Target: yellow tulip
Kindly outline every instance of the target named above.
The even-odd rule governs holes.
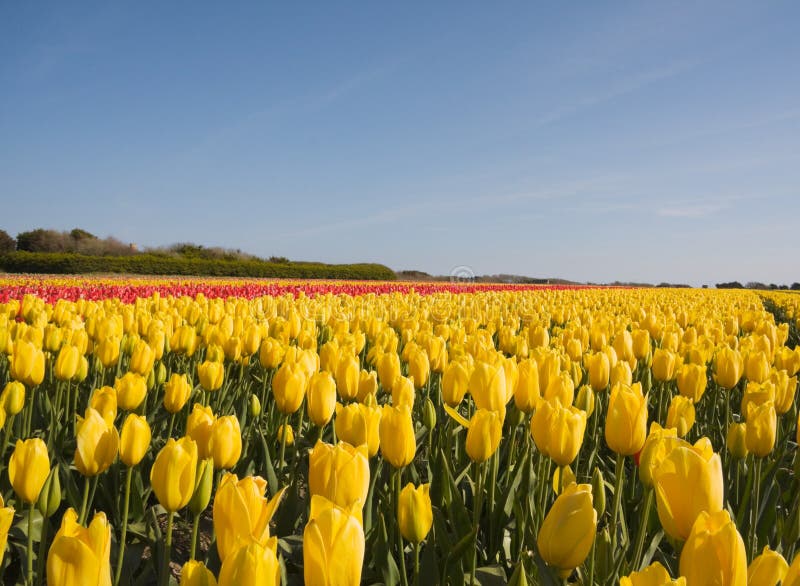
[[[333,415],[336,404],[336,385],[333,376],[325,370],[314,374],[310,379],[306,407],[310,419],[316,426],[321,427],[327,424]]]
[[[560,401],[562,405],[572,405],[574,402],[575,386],[573,380],[568,372],[562,371],[555,376],[550,378],[548,384],[543,393],[543,398],[548,401],[552,402],[556,400]]]
[[[680,395],[677,395],[672,398],[667,413],[666,428],[676,428],[678,437],[684,437],[691,429],[694,424],[696,414],[694,404],[691,398]]]
[[[105,386],[95,390],[90,399],[89,406],[98,411],[109,426],[113,426],[117,413],[117,391],[112,387]]]
[[[794,558],[787,572],[783,582],[782,586],[800,586],[800,553],[797,553]]]
[[[189,436],[176,440],[171,437],[157,455],[150,472],[150,481],[153,491],[162,507],[169,512],[174,512],[186,506],[193,495],[198,459],[197,445]]]
[[[138,374],[133,372],[128,372],[120,378],[116,379],[114,387],[117,392],[117,403],[120,408],[131,411],[137,409],[144,400],[147,392],[147,380]]]
[[[335,446],[318,441],[311,452],[309,458],[309,491],[311,495],[319,495],[343,507],[348,507],[356,502],[360,503],[359,508],[365,504],[369,489],[370,474],[368,456],[368,449],[366,445],[354,447],[344,442],[340,442]]]
[[[430,484],[423,484],[416,488],[412,483],[408,483],[400,493],[397,509],[397,518],[401,533],[406,540],[416,544],[423,541],[428,534],[432,526],[433,518],[431,499],[429,494]]]
[[[611,368],[610,383],[613,386],[617,384],[622,384],[630,386],[632,383],[632,371],[629,364],[623,361],[619,361]]]
[[[770,381],[775,387],[776,392],[775,407],[777,415],[783,415],[791,409],[793,404],[797,389],[797,375],[790,377],[787,371],[783,370],[778,371],[773,370],[770,375]]]
[[[203,562],[194,560],[189,560],[182,566],[180,576],[179,586],[217,586],[217,582],[212,572],[207,568]]]
[[[77,373],[80,363],[81,354],[78,348],[69,344],[65,344],[60,350],[56,359],[53,369],[53,373],[58,380],[65,381],[73,379]]]
[[[376,395],[378,388],[378,384],[377,373],[373,371],[362,370],[359,378],[357,401],[363,403],[368,395]]]
[[[416,390],[412,379],[401,375],[396,378],[394,385],[391,390],[392,401],[391,402],[393,406],[405,405],[409,407],[409,409],[413,409],[414,402],[416,397]]]
[[[746,447],[748,451],[758,457],[765,457],[771,453],[775,445],[777,428],[777,417],[774,405],[772,401],[768,401],[760,405],[751,405],[748,410],[745,434]]]
[[[204,390],[209,391],[214,391],[220,389],[224,383],[225,368],[223,363],[219,362],[207,360],[197,365],[197,372],[199,381]]]
[[[241,455],[242,447],[242,435],[238,418],[234,415],[218,417],[212,426],[209,441],[209,455],[214,460],[214,469],[230,469],[238,462]]]
[[[642,329],[638,329],[631,332],[632,344],[632,348],[634,356],[637,360],[645,359],[649,355],[651,348],[651,343],[649,331]]]
[[[140,463],[149,448],[151,439],[151,430],[144,416],[138,416],[134,414],[129,414],[124,423],[121,431],[119,448],[120,458],[125,465],[129,467],[135,466]]]
[[[516,407],[521,411],[527,414],[533,411],[541,398],[539,386],[539,382],[538,367],[536,361],[532,359],[521,360],[518,367],[518,376],[517,383],[514,389],[514,398]]]
[[[704,365],[690,364],[685,364],[678,369],[677,378],[677,384],[679,392],[682,396],[689,398],[696,404],[701,399],[706,389],[707,383],[706,367]]]
[[[790,567],[782,555],[774,551],[773,552],[768,545],[763,548],[762,553],[751,562],[747,570],[747,584],[769,586],[777,586],[785,577]]]
[[[610,449],[616,453],[625,456],[630,456],[641,450],[647,435],[647,398],[643,397],[640,382],[630,386],[619,384],[614,385],[611,390],[605,424],[605,440]]]
[[[675,376],[677,369],[680,365],[680,358],[674,352],[661,348],[657,348],[653,354],[652,363],[652,374],[655,380],[663,382],[672,380]]]
[[[491,364],[484,362],[477,362],[469,380],[469,391],[472,396],[477,408],[499,412],[504,417],[507,399],[507,395],[505,371],[502,364]]]
[[[382,411],[377,405],[369,406],[358,403],[352,403],[347,405],[336,404],[336,411],[335,430],[338,438],[354,446],[366,444],[368,448],[370,458],[377,454],[380,444],[379,427]]]
[[[675,539],[682,540],[687,539],[694,523],[702,512],[715,513],[722,510],[724,488],[721,461],[719,455],[714,453],[709,440],[702,438],[693,446],[678,446],[672,449],[654,473],[658,517],[666,533]],[[692,490],[687,490],[686,486],[691,486]]]
[[[28,386],[32,387],[41,383],[44,377],[45,361],[43,351],[30,342],[22,340],[18,340],[14,344],[13,354],[11,358],[10,370],[10,374],[13,379],[23,383]]]
[[[0,407],[9,415],[18,415],[22,410],[25,403],[25,388],[24,384],[18,381],[9,381],[4,388],[0,397]]]
[[[592,389],[596,392],[603,390],[608,386],[610,375],[610,364],[608,356],[602,352],[597,353],[585,356],[585,362],[588,373],[589,383]]]
[[[470,376],[470,371],[468,365],[460,360],[456,361],[454,360],[445,368],[442,380],[442,397],[444,402],[449,406],[454,407],[461,403],[468,389]]]
[[[770,402],[774,403],[776,399],[776,389],[774,383],[767,381],[763,383],[748,382],[742,395],[740,410],[742,417],[746,420],[748,414],[756,407],[765,403]]]
[[[770,369],[770,362],[765,352],[758,351],[748,352],[745,358],[745,375],[748,381],[759,383],[766,381],[769,377]]]
[[[575,407],[586,413],[587,418],[593,414],[595,407],[595,394],[590,385],[583,385],[578,391],[574,404]]]
[[[378,377],[381,387],[385,390],[391,390],[395,382],[396,378],[400,376],[401,372],[401,365],[399,356],[394,352],[384,352],[379,358],[376,365],[377,367]]]
[[[404,404],[396,406],[384,406],[379,426],[380,450],[383,457],[395,468],[401,468],[411,463],[416,453],[416,442],[413,422],[410,408]]]
[[[285,352],[285,349],[279,341],[273,338],[265,338],[261,344],[259,352],[259,361],[263,368],[270,370],[277,368],[283,360]]]
[[[281,424],[278,428],[276,435],[276,439],[279,443],[284,441],[284,434],[286,435],[285,442],[287,446],[292,446],[294,443],[294,433],[293,429],[291,425],[285,424]]]
[[[656,422],[651,423],[650,431],[640,453],[639,462],[639,477],[643,484],[648,487],[652,487],[654,482],[654,474],[659,468],[662,462],[673,448],[680,446],[691,446],[687,442],[677,437],[677,431],[673,428],[664,429]]]
[[[280,567],[277,556],[277,537],[272,537],[264,544],[253,542],[244,545],[231,554],[222,564],[219,576],[219,586],[238,586],[244,584],[256,584],[266,586],[280,586]]]
[[[336,368],[335,377],[337,391],[342,400],[349,401],[356,399],[358,392],[359,379],[361,370],[358,358],[350,354],[341,356]]]
[[[587,417],[585,412],[571,405],[565,407],[559,402],[541,401],[531,420],[531,434],[539,451],[551,458],[560,466],[566,466],[572,463],[580,450],[585,432]]]
[[[50,462],[46,444],[38,438],[23,440],[17,439],[14,451],[9,459],[8,470],[9,480],[17,496],[26,503],[31,504],[37,501],[42,488],[50,472]]]
[[[415,388],[420,389],[427,383],[430,373],[430,362],[426,352],[420,349],[412,353],[409,358],[408,365],[408,372],[413,381]]]
[[[701,512],[693,526],[680,555],[680,574],[686,578],[687,584],[718,584],[722,586],[747,586],[747,560],[744,542],[728,512],[724,509],[714,512]]]
[[[133,349],[130,360],[129,370],[145,377],[153,368],[155,358],[155,354],[151,346],[145,340],[141,339],[136,344]]]
[[[11,507],[6,507],[1,494],[0,494],[0,565],[2,563],[7,543],[8,533],[14,518],[14,509]]]
[[[744,362],[739,352],[727,346],[723,346],[714,356],[714,378],[717,384],[726,389],[732,389],[740,380],[744,372]]]
[[[748,452],[746,441],[746,423],[732,423],[730,424],[726,440],[726,445],[729,452],[734,458],[743,459],[747,456]]]
[[[683,577],[673,580],[662,564],[656,561],[646,568],[638,572],[635,571],[628,575],[620,578],[619,586],[686,586],[686,581]]]
[[[256,476],[249,476],[239,479],[235,474],[225,473],[215,495],[213,507],[213,520],[218,553],[222,563],[239,548],[253,542],[265,546],[270,536],[269,524],[286,489],[279,492],[270,500],[265,497],[267,483],[263,478]]]
[[[537,538],[539,553],[546,563],[558,569],[562,577],[566,577],[575,568],[581,565],[588,555],[595,537],[597,522],[597,514],[593,506],[591,484],[571,484],[558,496],[545,517]]]
[[[211,432],[216,418],[210,407],[205,407],[198,403],[195,403],[191,412],[187,419],[186,428],[186,435],[196,442],[199,459],[203,460],[210,457]]]
[[[317,495],[312,496],[310,516],[303,535],[304,584],[319,586],[358,586],[361,581],[361,574],[365,550],[365,540],[360,518],[349,508],[340,507],[322,497]]]
[[[501,441],[503,420],[501,414],[496,411],[478,408],[469,423],[466,441],[466,451],[471,460],[478,463],[488,460],[496,451]]]
[[[168,381],[164,384],[164,396],[163,403],[165,408],[169,413],[173,414],[182,410],[188,400],[192,390],[191,386],[186,375],[182,374],[173,373]]]
[[[71,586],[79,584],[89,584],[101,586],[111,586],[110,554],[111,550],[111,527],[104,512],[97,512],[87,529],[78,523],[78,516],[75,510],[71,508],[64,513],[61,525],[53,540],[48,553],[46,568],[48,586]]]
[[[88,477],[94,477],[108,469],[117,457],[120,439],[119,434],[114,426],[109,424],[98,411],[90,407],[85,411],[85,418],[78,417],[76,428],[76,435],[77,445],[74,457],[75,466],[82,475]]]

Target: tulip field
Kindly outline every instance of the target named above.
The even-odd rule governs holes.
[[[800,363],[800,294],[774,291],[557,287],[502,284],[0,276],[0,583],[64,585],[462,585],[800,585],[800,465],[797,392]]]

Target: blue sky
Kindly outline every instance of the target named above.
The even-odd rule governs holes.
[[[446,274],[464,264],[480,274],[501,272],[596,281],[624,280],[711,283],[731,279],[786,283],[800,280],[800,57],[800,4],[793,2],[621,2],[565,3],[407,2],[237,4],[188,2],[8,3],[0,1],[0,227],[13,235],[31,228],[83,229],[148,246],[190,241],[297,259],[335,262],[378,261],[395,268]]]

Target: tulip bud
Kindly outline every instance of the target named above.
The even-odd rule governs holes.
[[[168,412],[173,414],[179,412],[187,402],[192,390],[191,386],[186,375],[182,374],[173,373],[168,381],[165,383],[163,405]]]
[[[750,564],[747,571],[747,583],[768,586],[775,586],[781,582],[788,572],[789,566],[785,559],[780,553],[771,550],[768,545],[763,548],[762,553],[755,558]]]
[[[261,403],[257,395],[253,394],[252,393],[249,402],[249,413],[252,418],[258,418],[261,413]]]
[[[436,422],[436,412],[435,407],[430,399],[431,398],[426,398],[423,407],[423,422],[425,426],[429,431],[434,429]]]
[[[576,397],[574,406],[585,412],[587,418],[593,414],[595,407],[595,395],[590,385],[584,385],[579,390]]]
[[[695,421],[695,408],[691,398],[686,397],[682,395],[675,395],[671,401],[668,410],[666,424],[666,428],[675,428],[677,432],[677,437],[684,437],[691,429]]]
[[[57,463],[51,470],[40,492],[37,504],[37,508],[44,518],[50,518],[58,509],[61,503],[62,497],[59,474],[59,467]]]
[[[180,586],[217,586],[217,582],[212,572],[207,568],[203,562],[194,560],[188,560],[182,567],[180,575]]]
[[[35,503],[50,472],[50,461],[46,445],[40,438],[24,440],[18,439],[14,450],[10,458],[8,466],[8,474],[11,485],[19,498],[26,503]]]
[[[163,362],[159,362],[157,366],[154,370],[155,370],[155,380],[156,384],[160,385],[165,383],[166,379],[166,375],[167,373],[166,368]]]
[[[736,459],[743,459],[747,456],[748,452],[746,441],[746,427],[747,423],[734,423],[730,424],[728,432],[726,445],[729,453]]]
[[[498,412],[485,409],[477,409],[470,421],[466,441],[466,451],[471,460],[476,463],[485,462],[495,453],[499,446],[502,434],[503,419]]]
[[[133,414],[129,414],[123,424],[120,436],[119,454],[122,461],[126,466],[131,467],[138,465],[144,457],[150,445],[151,435],[151,431],[148,423],[145,417]]]
[[[581,565],[588,555],[595,537],[597,522],[597,514],[593,507],[591,486],[584,484],[572,484],[559,495],[545,517],[537,538],[539,553],[548,564],[557,568],[562,577],[568,576],[573,569]]]
[[[160,504],[169,512],[175,512],[187,505],[194,492],[197,467],[197,445],[191,438],[185,437],[178,440],[169,438],[166,444],[157,455],[150,472],[150,482],[153,490]]]
[[[222,387],[224,380],[225,370],[224,363],[207,360],[197,365],[198,378],[203,389],[207,391],[215,391]]]
[[[230,469],[237,463],[241,455],[242,447],[242,436],[238,418],[234,415],[230,415],[217,418],[212,425],[209,442],[209,452],[214,461],[214,467],[217,469]]]
[[[276,436],[276,440],[280,442],[284,441],[284,434],[285,436],[285,441],[287,446],[292,446],[294,443],[294,437],[293,428],[289,425],[280,425],[277,431]]]
[[[593,505],[598,516],[598,518],[603,516],[606,505],[606,495],[604,479],[601,471],[599,467],[595,467],[592,476],[591,486],[592,486]]]
[[[210,501],[213,490],[213,476],[214,472],[213,459],[209,458],[199,461],[196,477],[196,481],[193,494],[188,505],[191,512],[195,515],[201,514],[207,507]]]
[[[0,406],[3,407],[8,415],[16,415],[23,410],[25,400],[25,388],[23,384],[17,381],[10,381],[5,387],[0,397]]]
[[[405,539],[415,544],[423,541],[430,531],[433,520],[432,506],[429,492],[430,484],[425,484],[415,487],[412,483],[408,483],[401,491],[397,507],[397,518],[401,533]]]

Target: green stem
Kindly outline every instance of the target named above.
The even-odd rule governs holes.
[[[28,514],[28,520],[27,535],[28,539],[27,544],[27,573],[26,584],[33,585],[33,519],[35,503],[31,503]]]
[[[404,542],[399,523],[398,521],[397,526],[397,532],[400,564],[401,584],[404,586],[408,586],[407,574],[404,549]],[[395,500],[394,504],[396,512],[400,501],[402,468],[395,471]]]
[[[589,573],[588,577],[587,586],[594,586],[595,565],[596,551],[596,543],[597,535],[595,534],[592,544],[591,549],[589,561]]]
[[[173,413],[170,418],[167,435],[166,437],[167,441],[172,437],[172,436],[176,415],[177,414]]]
[[[42,517],[42,526],[37,559],[36,578],[36,584],[41,585],[44,579],[45,569],[45,562],[47,555],[47,544],[49,528],[49,521],[46,517]]]
[[[615,481],[614,500],[610,524],[612,547],[612,551],[617,552],[616,543],[617,545],[617,527],[618,515],[624,483],[624,456],[621,454],[617,454],[615,474]]]
[[[419,573],[420,551],[420,543],[416,542],[414,545],[414,586],[419,586]]]
[[[193,518],[192,531],[192,536],[190,552],[190,560],[196,560],[196,549],[198,537],[198,533],[200,517],[200,514],[194,514]]]
[[[173,521],[174,513],[171,511],[167,513],[167,523],[165,541],[165,546],[163,566],[159,581],[160,586],[168,586],[169,582],[171,551],[172,541]]]
[[[79,523],[84,524],[86,517],[89,498],[90,485],[91,481],[89,476],[85,477],[85,478],[81,510],[79,518]]]
[[[122,521],[122,529],[120,538],[117,564],[114,582],[115,586],[119,584],[121,576],[125,550],[128,524],[128,520],[130,497],[131,483],[133,467],[129,467],[126,472],[126,479],[124,497],[124,501]]]
[[[750,539],[749,545],[751,561],[757,556],[757,528],[760,499],[761,472],[762,458],[755,457],[754,466],[754,485],[753,490],[755,499],[751,508]]]
[[[648,487],[644,505],[643,514],[641,515],[639,531],[637,537],[635,552],[633,560],[633,569],[637,570],[639,567],[643,550],[644,543],[647,531],[647,525],[653,502],[654,490]]]
[[[478,536],[479,530],[480,516],[482,507],[483,493],[485,481],[485,463],[478,463],[476,466],[478,470],[476,476],[476,492],[474,500],[473,522],[475,537],[475,546],[471,560],[470,573],[470,578],[469,585],[475,586],[475,578],[477,562]]]
[[[280,474],[282,475],[284,467],[284,460],[286,444],[287,429],[289,420],[289,416],[288,414],[283,417],[283,426],[281,436],[281,446],[279,462],[279,466]]]

